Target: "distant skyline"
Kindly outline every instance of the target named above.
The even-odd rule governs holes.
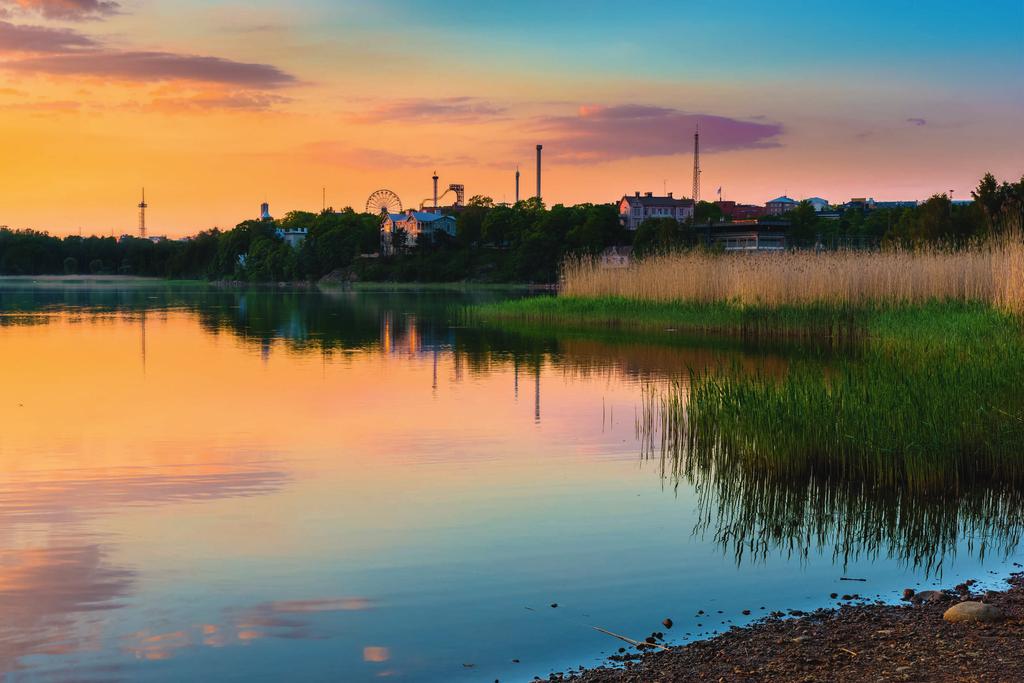
[[[324,186],[329,206],[361,209],[371,191],[387,187],[412,207],[431,194],[431,175],[436,168],[442,185],[464,183],[468,194],[513,201],[515,165],[521,166],[523,196],[533,193],[535,144],[544,143],[544,199],[549,203],[610,202],[634,190],[690,196],[693,124],[701,120],[704,199],[713,199],[720,185],[726,198],[759,204],[780,195],[821,196],[838,203],[860,195],[883,200],[918,199],[949,190],[964,199],[984,172],[1015,180],[1024,172],[1024,3],[998,0],[977,8],[963,2],[759,3],[576,1],[497,4],[455,0],[381,0],[377,2],[168,0],[0,0],[0,225],[69,234],[134,232],[140,191],[146,186],[148,233],[178,236],[255,217],[265,199],[276,217],[291,209],[318,211]]]

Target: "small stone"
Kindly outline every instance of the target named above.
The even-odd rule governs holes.
[[[906,588],[903,590],[902,599],[905,600],[911,600],[915,595],[915,590],[911,588]]]
[[[951,607],[943,615],[944,620],[951,623],[974,623],[978,622],[987,623],[997,622],[1003,620],[1004,616],[1001,610],[995,606],[973,601],[965,601]]]
[[[839,598],[838,597],[838,593],[833,592],[833,593],[830,594],[830,598],[833,599]]]
[[[662,623],[666,628],[670,629],[673,627],[673,623],[674,623],[671,618],[665,618]]]
[[[744,615],[750,615],[751,613],[752,612],[748,609],[746,609],[742,611],[743,616]]]
[[[558,608],[558,603],[553,603],[549,606],[552,608]]]
[[[792,639],[792,642],[800,644],[813,640],[810,636],[806,635],[802,635],[796,637]]]

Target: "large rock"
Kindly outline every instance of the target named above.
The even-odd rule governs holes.
[[[982,622],[987,623],[1001,621],[1004,617],[1003,613],[995,606],[979,602],[967,601],[953,606],[944,613],[943,617],[947,622],[956,623],[969,623]]]
[[[933,590],[928,590],[916,593],[911,597],[911,601],[915,604],[933,604],[949,600],[952,598],[943,591]]]

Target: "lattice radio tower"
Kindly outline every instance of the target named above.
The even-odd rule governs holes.
[[[699,130],[699,123],[698,121],[694,137],[694,160],[693,183],[692,197],[695,204],[700,201],[700,174],[701,176],[700,159]]]
[[[138,205],[139,211],[139,234],[140,238],[146,238],[146,230],[145,213],[148,206],[145,200],[145,191],[143,187],[142,192],[142,197],[141,201]]]

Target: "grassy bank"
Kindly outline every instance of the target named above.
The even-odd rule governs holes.
[[[1024,488],[1024,337],[1018,317],[979,305],[947,304],[869,310],[864,319],[866,334],[857,354],[835,356],[826,364],[804,359],[793,362],[785,376],[759,376],[732,367],[692,376],[649,394],[639,427],[650,452],[659,452],[670,474],[718,488],[715,497],[744,501],[743,509],[763,507],[767,489],[813,493],[806,500],[833,501],[837,493],[854,487],[860,495],[947,496],[952,506],[962,493]]]
[[[584,330],[622,329],[643,332],[659,332],[670,331],[758,339],[788,338],[842,341],[861,335],[873,307],[823,303],[819,304],[782,306],[748,305],[726,302],[649,301],[617,296],[586,297],[578,296],[533,297],[476,307],[469,313],[473,319],[479,321],[553,328]]]

